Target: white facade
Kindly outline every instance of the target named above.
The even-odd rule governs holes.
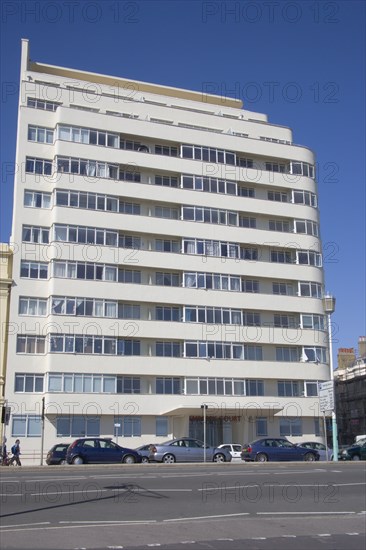
[[[29,62],[27,40],[23,41],[12,240],[14,247],[13,287],[11,302],[6,397],[14,410],[7,435],[21,438],[24,459],[39,460],[42,397],[45,403],[44,448],[83,435],[118,436],[118,442],[130,447],[183,435],[202,436],[201,405],[208,404],[208,442],[248,441],[262,435],[278,436],[287,434],[294,442],[319,435],[317,382],[328,379],[326,327],[322,303],[323,279],[314,155],[308,148],[292,144],[291,129],[269,124],[265,115],[246,111],[236,100]]]

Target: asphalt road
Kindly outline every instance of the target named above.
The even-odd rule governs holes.
[[[335,549],[364,550],[366,546],[365,534],[366,518],[366,462],[251,464],[238,462],[227,464],[124,465],[2,468],[0,489],[1,517],[0,539],[3,550],[84,549],[90,550],[123,548],[136,550],[159,547],[163,550],[190,549],[236,550],[240,548],[271,550]]]

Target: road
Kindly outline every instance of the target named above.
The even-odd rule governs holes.
[[[12,549],[33,550],[84,549],[88,550],[124,548],[136,550],[159,547],[163,550],[184,549],[188,545],[190,549],[236,550],[240,548],[271,550],[330,549],[365,550],[366,500],[365,494],[366,482],[365,462],[252,464],[238,462],[229,464],[172,464],[30,467],[1,468],[1,544],[3,550]]]

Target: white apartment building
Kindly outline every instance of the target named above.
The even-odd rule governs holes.
[[[291,129],[269,123],[265,115],[244,110],[239,100],[37,63],[29,61],[28,40],[22,40],[22,53],[12,241],[14,249],[13,280],[10,313],[6,398],[13,409],[6,436],[21,439],[23,460],[38,461],[43,430],[45,452],[56,442],[66,442],[85,435],[116,437],[121,445],[132,447],[185,435],[203,439],[202,405],[207,405],[207,443],[249,442],[260,436],[286,436],[291,440],[322,439],[317,382],[329,379],[327,332],[322,301],[324,287],[314,155],[309,148],[293,144]]]

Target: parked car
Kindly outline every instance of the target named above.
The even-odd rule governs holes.
[[[223,462],[229,462],[233,459],[228,449],[220,449],[206,445],[206,450],[203,443],[204,442],[190,438],[181,438],[167,441],[163,443],[151,445],[150,450],[149,460],[166,463],[183,462],[203,462],[204,460],[205,450],[206,452],[206,461]]]
[[[242,460],[247,461],[267,462],[268,461],[299,461],[303,460],[308,461],[315,461],[319,460],[319,451],[296,445],[284,438],[262,438],[254,441],[248,445],[244,445],[241,455]]]
[[[321,461],[332,460],[333,458],[333,450],[330,448],[327,449],[325,445],[321,443],[317,442],[309,441],[311,442],[302,442],[296,445],[303,447],[304,448],[305,448],[317,450],[319,454],[319,460]]]
[[[138,452],[132,449],[122,447],[107,438],[78,438],[67,448],[66,460],[68,464],[99,463],[125,463],[129,464],[142,462],[142,457]]]
[[[366,439],[361,439],[356,443],[340,451],[339,458],[342,460],[366,460]]]
[[[150,448],[151,444],[147,444],[139,447],[136,449],[135,450],[141,455],[142,459],[142,463],[148,463],[149,461]]]
[[[217,447],[219,449],[227,449],[230,453],[232,457],[232,459],[241,459],[241,457],[242,445],[238,444],[231,444],[225,443],[227,444],[222,444]]]
[[[53,446],[47,453],[46,461],[47,465],[62,465],[66,464],[66,453],[70,443],[58,443]]]

